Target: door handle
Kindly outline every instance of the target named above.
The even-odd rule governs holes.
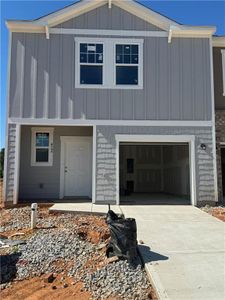
[[[67,172],[67,166],[65,166],[64,171],[66,174]]]

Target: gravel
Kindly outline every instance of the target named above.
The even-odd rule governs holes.
[[[110,296],[120,296],[121,299],[138,299],[142,300],[149,299],[149,283],[145,273],[142,269],[140,265],[133,267],[125,261],[119,261],[108,265],[103,268],[98,270],[91,274],[87,274],[83,277],[84,285],[85,290],[90,291],[95,299],[105,299]]]
[[[80,240],[77,236],[70,231],[66,229],[60,230],[56,230],[47,230],[47,232],[39,232],[33,236],[28,240],[26,245],[20,245],[18,251],[22,253],[16,265],[17,267],[17,278],[21,279],[28,278],[30,274],[35,273],[36,276],[45,273],[52,273],[57,272],[58,268],[54,263],[61,259],[68,261],[72,260],[77,269],[83,266],[87,260],[88,257],[95,252],[94,246],[89,243],[85,241]]]
[[[104,264],[98,264],[93,268],[87,268],[87,263],[90,258],[97,257],[97,261],[104,252],[105,244],[101,243],[97,245],[90,243],[86,240],[81,239],[76,233],[76,226],[75,218],[81,218],[72,214],[54,215],[46,217],[40,214],[37,225],[47,229],[39,229],[31,236],[26,240],[26,244],[11,247],[6,254],[0,256],[1,273],[0,278],[1,288],[5,288],[9,286],[13,279],[20,280],[26,279],[35,276],[39,276],[43,274],[54,273],[72,277],[75,283],[81,280],[84,284],[84,290],[89,291],[92,295],[92,299],[106,299],[110,296],[122,299],[144,300],[149,299],[150,286],[145,272],[139,264],[135,267],[122,260],[107,264],[105,264],[106,257],[102,259],[98,262],[104,261]],[[29,228],[30,224],[30,207],[24,207],[10,210],[12,217],[2,228],[2,232],[11,230]],[[56,226],[59,228],[51,228]],[[64,286],[65,290],[68,287]]]

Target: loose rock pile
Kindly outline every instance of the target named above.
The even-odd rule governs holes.
[[[92,274],[86,274],[83,279],[85,283],[84,287],[87,291],[91,291],[92,295],[97,299],[106,299],[110,296],[119,296],[123,299],[141,299],[143,300],[148,299],[149,287],[149,283],[144,272],[141,268],[141,266],[133,267],[125,261],[118,261],[108,265],[103,268],[98,270]]]
[[[145,273],[140,266],[133,267],[125,261],[117,261],[109,264],[105,255],[105,249],[107,238],[97,244],[90,243],[87,234],[86,236],[80,235],[84,229],[98,227],[103,220],[101,218],[92,220],[87,217],[70,214],[63,215],[53,215],[38,218],[38,224],[46,229],[38,229],[30,236],[26,240],[26,244],[16,246],[8,250],[8,253],[0,256],[1,271],[0,278],[1,287],[8,287],[13,279],[20,280],[51,273],[58,274],[71,277],[74,282],[84,282],[84,290],[91,293],[93,299],[106,299],[110,296],[121,299],[127,299],[144,300],[149,299],[150,286]],[[30,225],[30,207],[11,209],[12,217],[6,224],[2,226],[2,231],[28,228]],[[64,289],[68,287],[66,283]],[[103,227],[97,230],[103,230]]]
[[[58,267],[54,263],[61,259],[68,261],[68,260],[72,260],[75,267],[79,268],[83,266],[89,256],[95,254],[94,246],[87,242],[81,240],[75,235],[66,229],[60,230],[61,231],[52,229],[45,232],[39,232],[30,238],[27,242],[27,244],[19,246],[18,251],[22,253],[16,265],[17,267],[17,279],[23,279],[27,278],[31,275],[40,275],[44,273],[54,272],[58,272]]]

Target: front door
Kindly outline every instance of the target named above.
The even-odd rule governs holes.
[[[92,137],[65,137],[62,143],[63,143],[62,147],[64,154],[64,162],[62,166],[64,173],[64,190],[63,197],[87,197],[91,198],[91,193],[92,171]]]

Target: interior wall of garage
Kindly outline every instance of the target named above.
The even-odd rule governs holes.
[[[190,196],[190,184],[189,161],[188,145],[149,145],[120,145],[120,189],[122,193],[127,189],[127,181],[134,181],[134,192],[139,193],[163,193],[186,196]],[[134,172],[132,173],[127,172],[127,159],[134,159]]]

